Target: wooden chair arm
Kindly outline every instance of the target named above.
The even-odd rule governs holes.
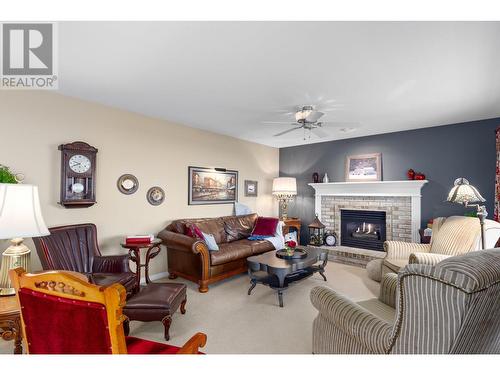
[[[200,348],[205,346],[207,339],[207,338],[206,334],[198,332],[189,339],[180,349],[177,353],[178,354],[198,354]]]

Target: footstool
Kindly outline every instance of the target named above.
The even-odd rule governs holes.
[[[180,307],[181,314],[185,314],[186,294],[186,288],[185,284],[179,283],[151,283],[141,287],[139,292],[134,295],[127,300],[126,305],[123,310],[123,314],[130,320],[134,320],[146,322],[153,321],[161,321],[164,326],[164,334],[165,340],[169,341],[169,330],[174,312]],[[125,333],[128,337],[129,330],[128,321],[124,325]]]

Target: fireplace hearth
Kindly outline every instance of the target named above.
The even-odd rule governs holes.
[[[341,245],[362,248],[366,249],[383,251],[383,244],[386,239],[386,211],[380,211],[356,210],[341,209]]]

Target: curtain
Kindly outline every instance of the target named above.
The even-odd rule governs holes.
[[[499,221],[500,217],[500,161],[500,126],[496,130],[496,166],[495,189],[495,193],[494,214],[494,220]]]

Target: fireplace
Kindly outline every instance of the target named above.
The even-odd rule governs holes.
[[[366,249],[383,251],[383,244],[386,239],[386,211],[355,210],[341,209],[341,245],[346,246],[362,248]]]

